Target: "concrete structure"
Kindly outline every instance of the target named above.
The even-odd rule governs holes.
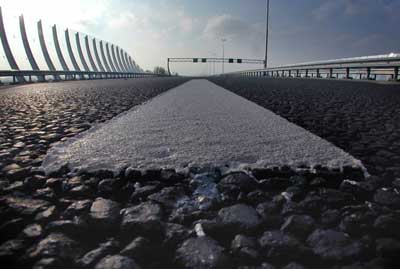
[[[103,44],[103,41],[100,41],[100,49],[102,60],[104,64],[105,68],[107,72],[111,72],[111,70],[110,65],[109,65],[105,56]]]
[[[127,72],[127,71],[121,59],[120,50],[120,49],[117,45],[116,50],[116,54],[118,62],[119,67],[120,65],[120,70],[123,72]]]
[[[104,68],[98,53],[97,47],[96,40],[95,38],[92,39],[94,51],[96,60],[98,65],[101,72],[105,72],[106,70]]]
[[[52,28],[53,34],[53,39],[57,54],[58,57],[61,65],[64,71],[69,71],[69,69],[66,63],[63,55],[62,52],[59,42],[58,38],[56,25],[55,24]]]
[[[19,70],[18,64],[17,64],[13,55],[10,48],[7,37],[3,21],[2,10],[0,6],[0,37],[2,44],[4,52],[10,67],[14,70]],[[17,76],[16,79],[19,82],[25,82],[25,78],[22,76]]]
[[[91,51],[90,52],[89,39],[87,35],[85,37],[85,42],[86,50],[88,55],[89,61],[92,67],[93,71],[98,72],[98,69],[93,59]]]
[[[121,52],[121,56],[123,64],[124,64],[125,70],[130,71],[131,71],[129,66],[127,65],[126,58],[126,51],[125,53],[122,49]]]
[[[56,69],[51,59],[47,49],[46,43],[44,37],[42,23],[43,22],[39,21],[37,23],[38,31],[38,35],[41,48],[42,52],[49,70],[52,71],[56,71]],[[56,80],[60,80],[60,77],[57,75],[53,76]]]
[[[19,18],[20,27],[21,37],[23,42],[24,48],[28,58],[30,64],[32,68],[32,70],[40,70],[36,61],[33,55],[28,39],[25,26],[23,14]]]
[[[103,46],[104,41],[100,40],[100,54],[95,37],[92,40],[92,48],[90,47],[89,36],[84,34],[84,39],[85,47],[83,50],[80,38],[81,33],[76,32],[72,37],[67,28],[64,35],[66,47],[66,51],[63,51],[57,30],[57,26],[53,25],[51,30],[53,43],[51,46],[46,41],[44,33],[45,30],[40,19],[37,24],[38,37],[42,54],[47,67],[41,69],[37,61],[41,59],[41,56],[35,55],[29,43],[29,37],[30,33],[26,31],[25,23],[23,15],[19,16],[19,25],[21,42],[31,69],[29,70],[20,70],[19,66],[13,53],[13,44],[10,44],[5,29],[1,7],[0,8],[0,37],[6,60],[10,69],[6,70],[0,70],[0,77],[8,76],[12,78],[14,83],[21,82],[26,82],[25,77],[29,77],[29,81],[32,81],[32,76],[36,77],[40,81],[44,81],[47,76],[52,76],[59,81],[62,77],[66,79],[81,79],[131,77],[143,77],[140,70],[129,65],[131,56],[127,55],[125,51],[111,43],[106,42],[106,53]],[[48,49],[55,49],[56,55],[51,56]],[[75,39],[76,51],[71,44],[71,38]],[[62,70],[57,70],[55,63],[59,62]],[[21,61],[26,57],[16,57]],[[76,55],[78,55],[81,66],[79,65],[78,60]],[[18,40],[12,39],[11,42],[18,42]],[[69,58],[69,64],[66,63]]]
[[[69,35],[69,31],[67,28],[65,31],[65,36],[68,52],[72,63],[75,71],[81,71],[79,65],[78,65],[75,57],[72,48]]]
[[[117,72],[122,72],[122,70],[119,65],[117,61],[115,50],[115,47],[112,43],[111,48],[111,50],[113,62]]]
[[[76,47],[77,45],[78,54],[80,58],[80,59],[85,71],[90,71],[90,70],[87,64],[83,54],[81,46],[80,41],[79,33],[75,33]]]
[[[113,72],[118,72],[112,60],[110,54],[109,45],[107,42],[106,47],[107,58],[111,68],[112,73]]]

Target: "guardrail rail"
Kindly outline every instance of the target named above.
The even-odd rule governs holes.
[[[263,69],[239,71],[225,74],[226,75],[237,75],[253,77],[267,76],[268,77],[297,77],[332,78],[340,78],[351,79],[356,78],[361,79],[376,80],[378,75],[387,77],[391,80],[399,81],[400,54],[392,53],[391,54],[339,59],[323,61],[303,63],[297,64],[274,67]]]

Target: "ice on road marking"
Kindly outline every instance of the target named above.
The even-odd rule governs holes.
[[[136,168],[168,168],[234,166],[262,167],[278,165],[324,165],[333,167],[352,166],[361,166],[361,162],[332,144],[260,106],[206,80],[199,79],[190,81],[166,92],[139,106],[133,108],[127,112],[72,139],[50,149],[42,165],[45,172],[49,173],[67,165],[74,171],[108,169],[115,171],[128,166]]]

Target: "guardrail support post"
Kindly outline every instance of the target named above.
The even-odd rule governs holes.
[[[350,68],[346,68],[346,79],[350,79]]]
[[[305,71],[305,77],[308,78],[309,77],[308,72],[309,72],[307,68]]]
[[[367,69],[367,79],[371,79],[371,69],[369,66]]]
[[[292,77],[292,72],[293,71],[289,70],[289,77]]]
[[[399,80],[399,76],[398,78],[399,74],[399,67],[394,67],[394,79],[395,81]]]
[[[317,78],[318,78],[322,77],[320,75],[320,70],[318,69],[316,70],[317,74]]]

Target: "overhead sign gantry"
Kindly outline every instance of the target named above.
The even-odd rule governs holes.
[[[230,58],[168,58],[167,62],[167,66],[169,75],[171,75],[170,66],[170,62],[177,63],[220,63],[225,64],[223,63],[236,64],[258,64],[263,65],[265,64],[265,60],[253,59]]]

